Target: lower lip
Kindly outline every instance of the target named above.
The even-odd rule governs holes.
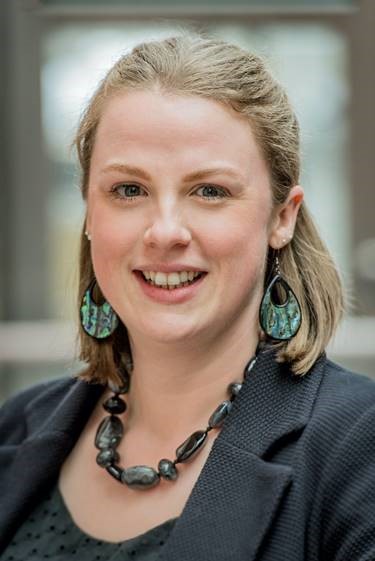
[[[173,304],[186,302],[195,296],[208,273],[205,273],[197,280],[188,286],[177,288],[171,290],[157,287],[148,283],[140,271],[134,271],[135,276],[139,283],[144,293],[151,299],[160,303]]]

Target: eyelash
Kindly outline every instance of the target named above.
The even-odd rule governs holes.
[[[124,187],[124,188],[129,187],[136,187],[142,189],[141,187],[136,184],[132,183],[124,183],[117,185],[113,186],[110,191],[111,195],[116,199],[126,200],[131,201],[136,199],[140,195],[131,196],[127,197],[121,196],[119,192],[119,188]],[[195,194],[199,189],[210,188],[215,190],[219,194],[209,197],[203,197],[204,199],[209,200],[220,200],[226,197],[228,197],[228,193],[222,188],[213,184],[202,184],[195,190]]]

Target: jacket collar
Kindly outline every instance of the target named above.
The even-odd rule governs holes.
[[[26,438],[20,445],[0,446],[0,495],[1,499],[0,520],[0,554],[7,545],[15,532],[46,492],[55,482],[62,464],[72,449],[105,387],[71,379],[63,379],[57,382],[47,383],[45,390],[40,391],[36,398],[32,399],[25,408],[24,417]]]
[[[288,442],[288,436],[294,437],[307,425],[324,371],[325,355],[321,357],[310,372],[303,377],[295,377],[287,367],[276,362],[274,349],[268,348],[259,355],[256,365],[246,379],[220,434],[215,441],[205,465],[163,552],[162,560],[171,561],[177,558],[181,561],[201,560],[208,561],[255,560],[282,500],[293,480],[293,467],[272,462],[272,451]]]
[[[167,561],[177,558],[181,561],[200,560],[230,561],[245,558],[249,561],[255,561],[257,553],[276,513],[277,509],[293,478],[293,469],[289,466],[272,462],[272,451],[290,435],[300,432],[308,421],[322,376],[325,357],[321,357],[310,373],[302,377],[294,377],[287,367],[276,363],[273,348],[267,348],[259,355],[256,365],[247,378],[219,435],[215,441],[205,465],[163,551],[162,558]],[[60,467],[77,440],[104,388],[100,386],[72,380],[68,383],[63,381],[31,401],[27,409],[26,422],[30,436],[17,448],[9,451],[7,478],[2,489],[2,508],[0,512],[0,526],[4,531],[0,538],[0,552],[23,519],[32,509],[45,489],[56,480]]]
[[[310,371],[303,376],[297,376],[293,374],[287,364],[281,364],[275,361],[276,351],[272,346],[268,346],[259,354],[256,365],[244,381],[243,388],[234,402],[231,414],[226,421],[221,434],[223,439],[260,457],[266,457],[281,438],[285,438],[289,434],[301,430],[308,422],[322,377],[323,369],[326,360],[325,353],[321,356]]]
[[[53,433],[59,434],[74,444],[80,435],[105,387],[98,384],[91,384],[79,379],[72,378],[68,380],[63,378],[53,388],[48,388],[28,404],[25,410],[25,419],[29,440],[47,438]]]

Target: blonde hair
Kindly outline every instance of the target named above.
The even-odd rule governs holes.
[[[99,85],[82,117],[75,141],[82,172],[81,185],[82,196],[86,201],[91,157],[97,129],[105,103],[118,94],[131,90],[155,90],[177,94],[200,96],[222,102],[247,117],[269,168],[275,205],[284,202],[291,188],[299,182],[300,166],[298,122],[282,87],[270,74],[261,58],[238,47],[215,38],[188,32],[168,39],[140,44],[117,61]],[[277,344],[277,359],[289,362],[294,373],[305,374],[323,351],[341,319],[344,306],[343,292],[339,276],[327,249],[320,237],[304,202],[298,214],[293,240],[279,254],[280,267],[283,277],[290,284],[300,303],[303,320],[297,335],[289,341]],[[114,334],[106,340],[93,339],[80,327],[80,358],[88,363],[87,368],[80,377],[105,383],[109,380],[118,381],[117,368],[125,367],[130,351],[126,328],[121,322]],[[83,227],[81,236],[80,271],[78,302],[79,307],[84,293],[94,276],[89,243],[85,236]],[[265,278],[269,277],[272,265],[269,253]]]

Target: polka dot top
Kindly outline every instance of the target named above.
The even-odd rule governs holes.
[[[138,536],[118,543],[114,543],[95,539],[84,533],[74,522],[56,485],[52,492],[36,507],[30,516],[22,525],[14,536],[12,541],[1,556],[1,561],[40,561],[47,559],[54,561],[62,561],[76,559],[80,561],[125,561],[129,559],[136,561],[156,561],[174,525],[176,518],[170,519]]]

